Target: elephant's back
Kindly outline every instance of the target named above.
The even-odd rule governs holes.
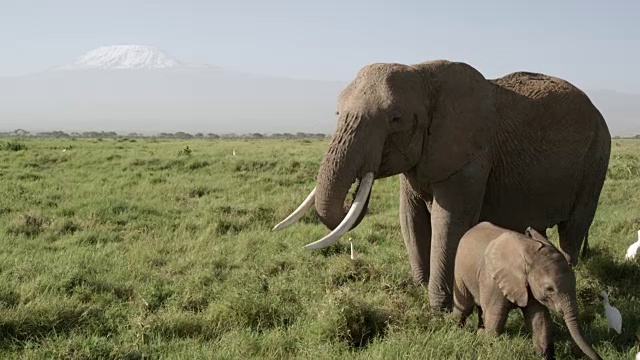
[[[527,126],[534,130],[552,130],[560,133],[562,129],[573,133],[580,132],[584,135],[595,133],[598,125],[606,124],[601,113],[586,94],[580,89],[565,79],[540,73],[520,71],[511,73],[499,78],[488,80],[495,85],[494,94],[498,110],[502,115],[502,120],[515,126]]]
[[[491,241],[501,235],[508,230],[487,221],[483,221],[470,228],[461,238],[458,248],[458,254],[464,257],[476,257],[480,258]]]
[[[536,226],[542,228],[562,220],[570,214],[578,192],[586,176],[598,176],[584,171],[590,163],[596,162],[598,157],[609,154],[603,145],[610,141],[602,115],[583,92],[565,80],[539,73],[515,72],[498,79],[490,80],[494,85],[494,93],[500,116],[500,126],[495,136],[492,156],[494,162],[485,197],[485,205],[481,219],[491,219],[506,227]]]
[[[556,77],[540,73],[521,71],[511,73],[499,78],[488,80],[491,82],[503,88],[531,99],[541,98],[549,94],[567,92],[569,93],[578,92],[582,93],[582,91],[566,80]]]

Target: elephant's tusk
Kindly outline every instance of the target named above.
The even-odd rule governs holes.
[[[347,214],[340,224],[329,234],[319,240],[304,246],[307,249],[317,249],[326,247],[334,243],[351,228],[359,216],[363,209],[374,179],[374,174],[370,171],[362,178],[360,186],[353,202]]]
[[[291,225],[297,221],[314,205],[316,188],[315,186],[314,188],[307,197],[297,209],[292,212],[289,216],[275,226],[272,230],[275,231],[283,229]]]

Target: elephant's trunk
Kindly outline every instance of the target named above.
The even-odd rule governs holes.
[[[562,307],[562,311],[565,323],[569,331],[571,336],[583,353],[591,359],[601,359],[601,358],[584,338],[579,328],[577,320],[577,304],[575,300],[575,296],[569,300],[565,301]]]
[[[364,169],[363,164],[367,148],[363,138],[363,131],[359,127],[363,125],[359,118],[352,119],[347,115],[343,120],[338,128],[330,145],[322,161],[317,177],[315,204],[317,214],[323,224],[332,230],[338,226],[346,215],[344,204],[345,199],[354,181],[360,176],[364,175]],[[358,219],[353,227],[357,225],[364,215],[366,208],[359,215]]]

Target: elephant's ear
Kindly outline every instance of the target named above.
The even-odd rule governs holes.
[[[525,235],[531,239],[537,241],[546,245],[552,248],[562,254],[569,264],[572,269],[573,267],[569,259],[571,259],[566,252],[561,249],[557,247],[545,236],[538,232],[534,229],[530,227],[525,230]]]
[[[476,154],[486,146],[494,134],[497,118],[497,114],[494,100],[495,96],[494,91],[495,86],[474,68],[464,63],[443,61],[435,61],[416,65],[421,71],[426,84],[431,117],[422,160],[418,168],[419,173],[430,181],[435,182],[444,180],[463,167]]]
[[[551,242],[548,240],[546,236],[537,231],[531,227],[527,227],[525,231],[525,235],[532,239],[545,243],[545,244],[553,246]]]
[[[491,242],[487,247],[484,254],[485,258],[485,271],[491,276],[507,299],[521,307],[527,306],[528,301],[527,262],[525,253],[527,245],[531,246],[534,242],[530,242],[530,244],[510,234],[503,234]]]

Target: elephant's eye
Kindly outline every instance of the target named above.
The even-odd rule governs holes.
[[[545,292],[548,293],[554,293],[555,291],[554,287],[550,285],[547,285],[545,289]]]
[[[389,114],[390,122],[392,124],[399,124],[402,119],[402,114],[400,110],[398,109],[392,109]]]

